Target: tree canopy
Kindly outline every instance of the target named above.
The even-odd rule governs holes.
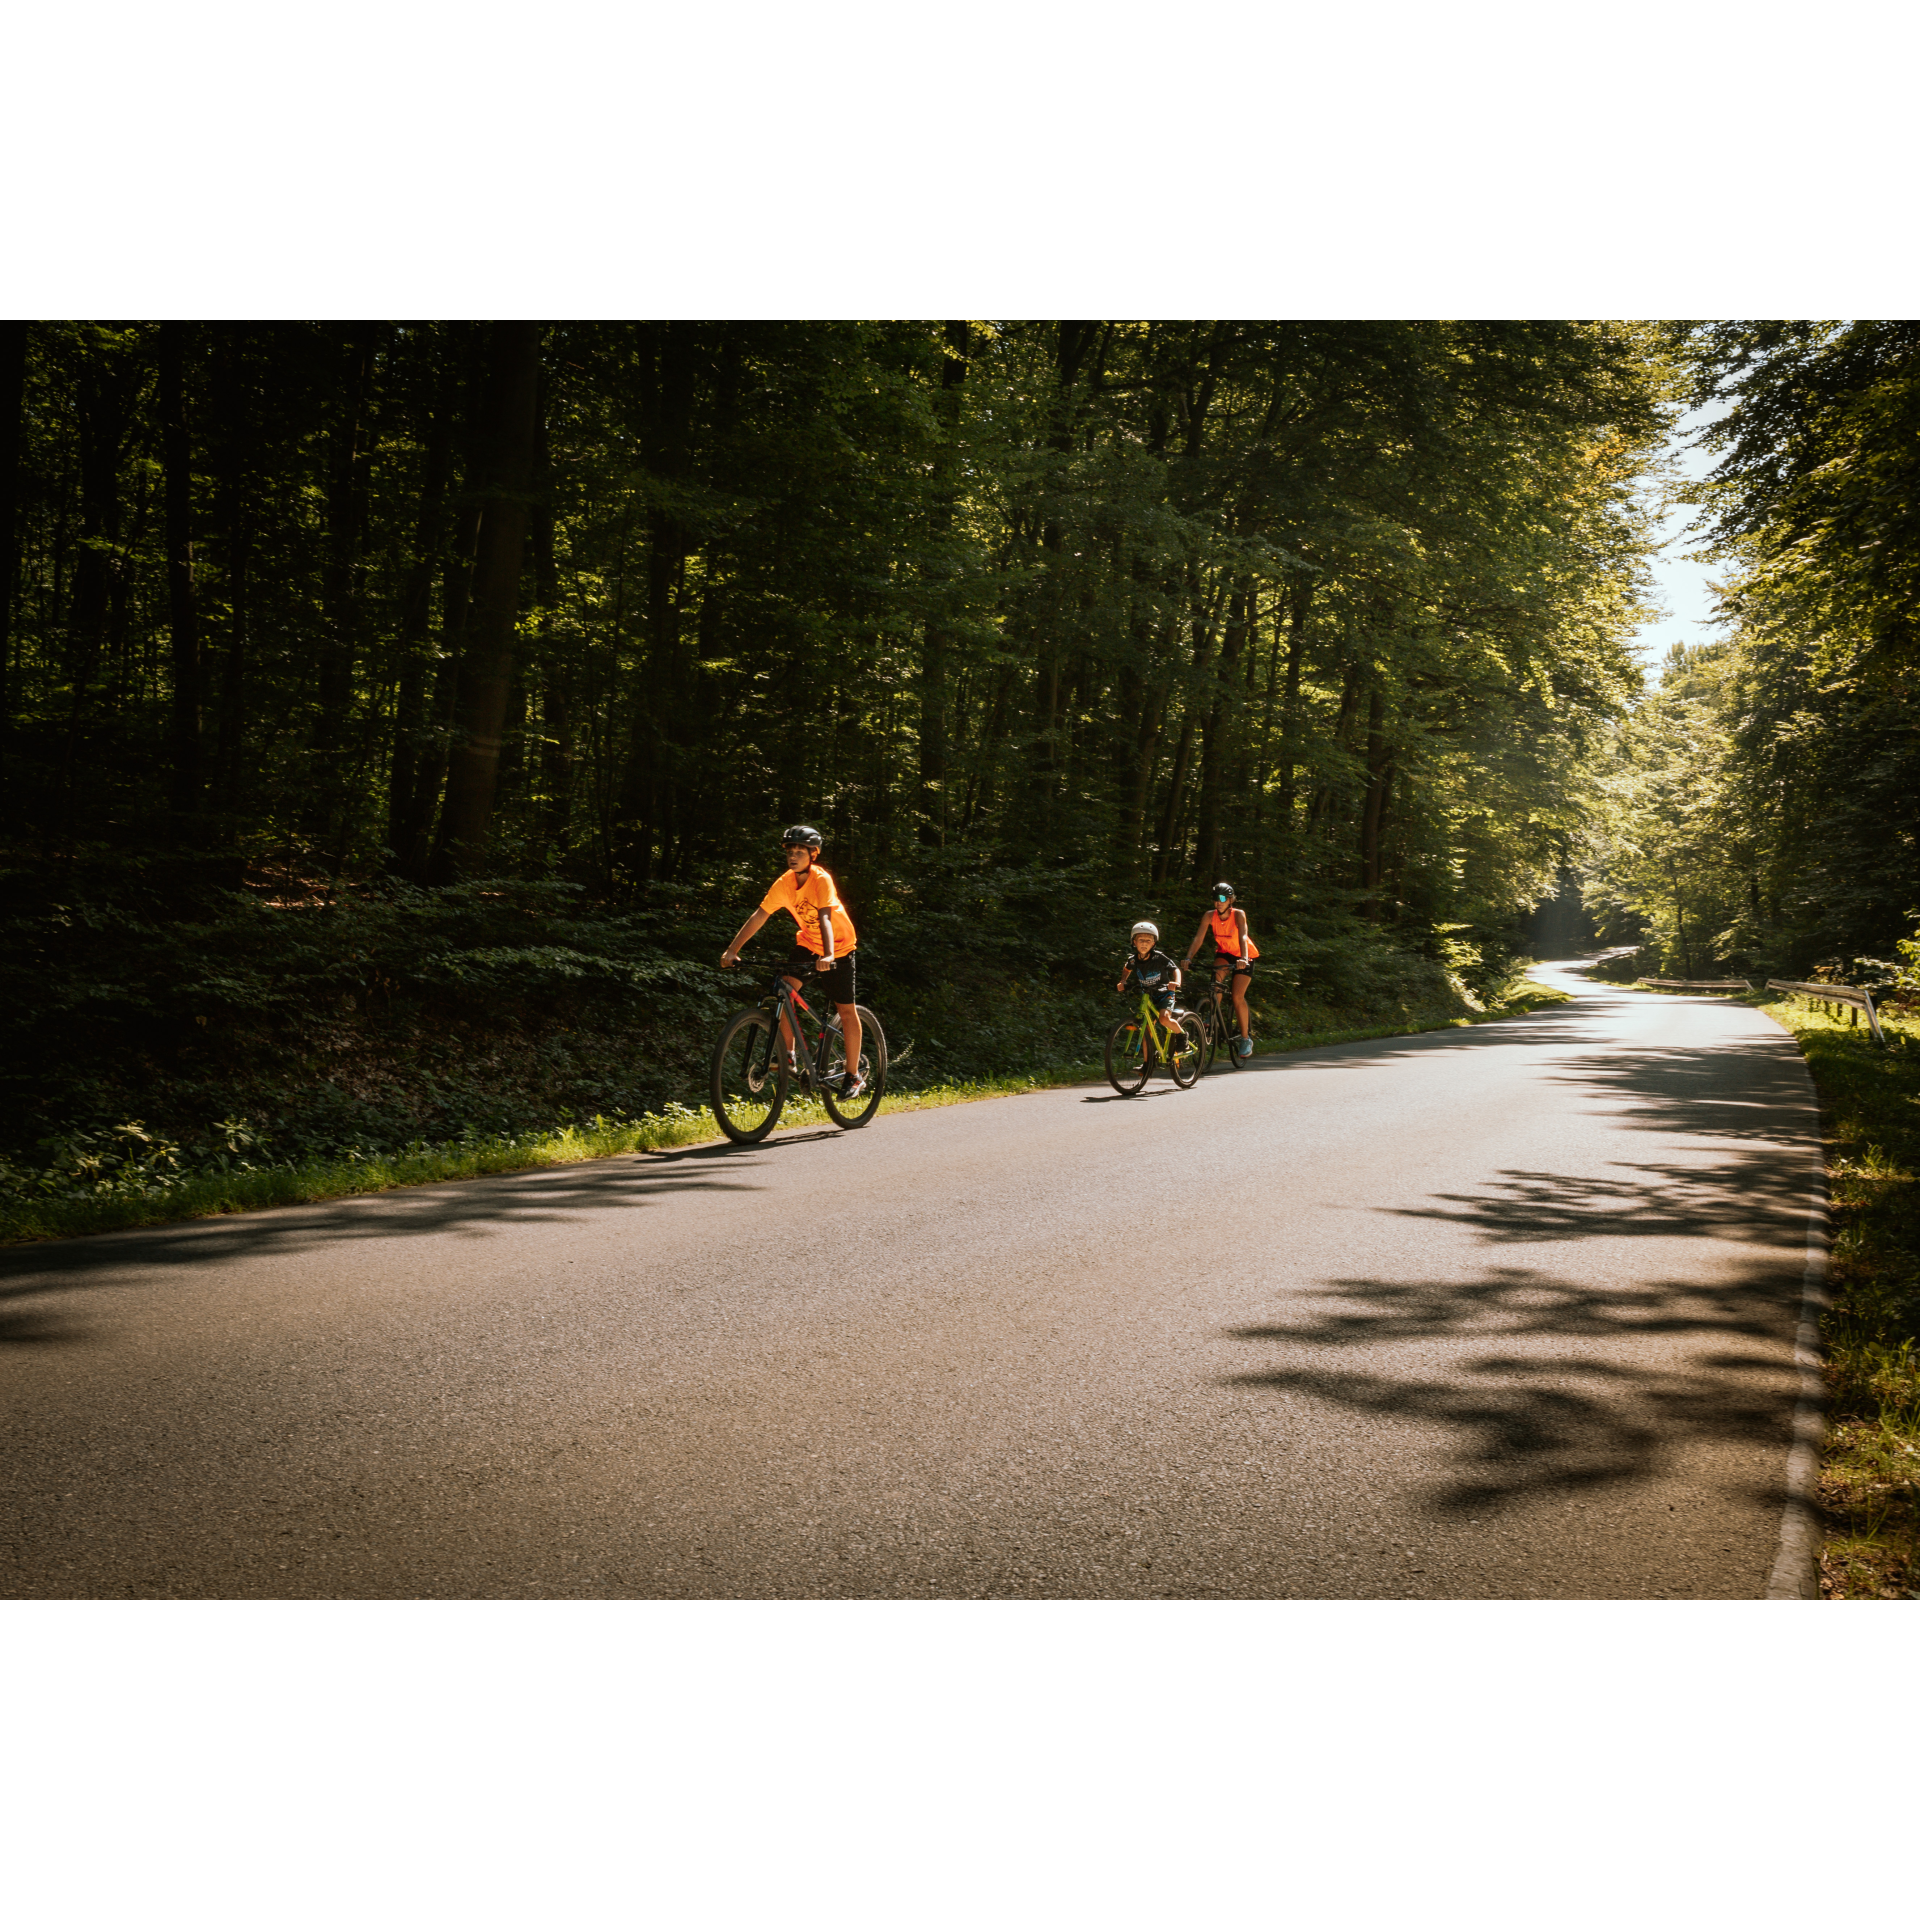
[[[1709,963],[1800,976],[1814,966],[1883,973],[1920,908],[1920,494],[1920,325],[1910,322],[1725,322],[1670,330],[1695,403],[1719,410],[1702,437],[1721,459],[1691,494],[1714,535],[1708,553],[1730,569],[1721,612],[1726,639],[1672,656],[1663,684],[1620,733],[1611,824],[1594,869],[1593,898],[1624,927],[1637,913],[1670,963],[1703,970]]]
[[[1647,338],[1623,325],[1174,323],[674,324],[36,325],[15,333],[5,796],[10,834],[40,848],[171,834],[338,876],[396,872],[424,883],[487,871],[563,873],[631,898],[741,860],[787,817],[819,816],[848,865],[879,875],[926,848],[959,860],[1060,864],[1136,887],[1235,873],[1398,925],[1505,917],[1532,900],[1571,821],[1570,760],[1636,686],[1628,648],[1644,534],[1631,486],[1659,426]]]

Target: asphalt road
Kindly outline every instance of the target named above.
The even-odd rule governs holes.
[[[1793,1042],[1753,1009],[1599,989],[1574,979],[1579,1005],[1497,1025],[1268,1057],[1185,1092],[1071,1088],[881,1119],[861,1134],[793,1129],[754,1149],[699,1148],[0,1254],[0,1368],[6,1372],[0,1592],[12,1596],[1760,1597],[1779,1538],[1808,1196],[1819,1164],[1814,1096]]]

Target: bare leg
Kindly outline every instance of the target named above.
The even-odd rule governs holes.
[[[1247,996],[1250,977],[1247,973],[1236,973],[1234,977],[1233,996],[1241,1037],[1250,1037],[1250,1012],[1247,1001]]]
[[[849,1078],[857,1073],[862,1039],[862,1025],[857,1006],[852,1003],[838,1003],[845,1048],[846,1071]]]

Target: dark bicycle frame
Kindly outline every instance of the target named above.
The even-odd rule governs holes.
[[[1238,1025],[1231,988],[1236,969],[1234,956],[1216,951],[1213,956],[1201,963],[1209,969],[1209,982],[1195,998],[1194,1012],[1200,1016],[1207,1036],[1205,1067],[1210,1070],[1215,1056],[1222,1046],[1231,1047],[1238,1036]]]
[[[760,1064],[750,1050],[746,1061],[748,1071],[776,1071],[774,1047],[785,1047],[790,1014],[792,1031],[805,1036],[804,1044],[796,1049],[795,1074],[803,1079],[807,1092],[818,1098],[821,1082],[831,1076],[823,1055],[831,1035],[840,1031],[836,1015],[816,1015],[803,996],[803,991],[792,986],[786,975],[778,975],[772,991],[757,1004],[774,1015],[768,1029],[766,1062]]]

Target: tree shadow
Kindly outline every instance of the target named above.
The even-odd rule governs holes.
[[[1798,1157],[1753,1152],[1719,1163],[1677,1168],[1672,1162],[1614,1161],[1622,1178],[1501,1168],[1480,1192],[1433,1194],[1431,1205],[1379,1209],[1396,1217],[1470,1224],[1486,1244],[1681,1236],[1745,1240],[1783,1246],[1804,1233],[1811,1167]]]
[[[1562,1251],[1549,1269],[1493,1264],[1464,1279],[1333,1279],[1282,1323],[1230,1329],[1234,1339],[1269,1344],[1284,1363],[1231,1379],[1235,1386],[1307,1395],[1358,1413],[1413,1418],[1456,1429],[1462,1442],[1439,1505],[1473,1509],[1538,1493],[1647,1479],[1676,1447],[1705,1440],[1786,1450],[1799,1383],[1791,1360],[1808,1205],[1819,1166],[1817,1107],[1791,1037],[1731,1032],[1699,1047],[1598,1045],[1548,1075],[1603,1108],[1611,1136],[1666,1135],[1671,1143],[1585,1171],[1503,1167],[1473,1191],[1432,1193],[1425,1204],[1380,1208],[1401,1218],[1460,1226],[1488,1250],[1591,1244],[1574,1280]],[[1419,1343],[1444,1358],[1441,1367],[1366,1368],[1357,1350],[1408,1349]],[[1671,1240],[1676,1253],[1665,1269],[1608,1254],[1609,1244]],[[1754,1500],[1777,1506],[1781,1489],[1774,1475],[1750,1489]],[[1514,1044],[1509,1036],[1478,1031],[1441,1044]],[[1711,1262],[1685,1243],[1712,1242]]]
[[[1352,1413],[1416,1420],[1454,1430],[1460,1444],[1431,1503],[1442,1513],[1485,1511],[1536,1495],[1643,1481],[1658,1475],[1674,1449],[1704,1439],[1786,1450],[1798,1384],[1787,1353],[1795,1315],[1775,1266],[1705,1283],[1674,1279],[1612,1287],[1573,1282],[1531,1268],[1506,1266],[1476,1280],[1342,1280],[1329,1284],[1317,1309],[1295,1323],[1234,1327],[1231,1338],[1268,1346],[1282,1363],[1226,1377],[1224,1385],[1304,1396]],[[1499,1350],[1458,1358],[1444,1379],[1341,1364],[1337,1350],[1430,1345],[1441,1350],[1498,1342]],[[1749,1490],[1756,1504],[1778,1504],[1772,1477]]]
[[[93,1287],[144,1286],[223,1264],[364,1241],[482,1235],[499,1227],[558,1222],[583,1209],[641,1209],[685,1195],[763,1191],[763,1183],[746,1177],[772,1155],[838,1140],[840,1128],[796,1130],[747,1148],[720,1143],[377,1193],[252,1213],[0,1249],[0,1344],[78,1343],[96,1337],[82,1322],[44,1306],[44,1296]]]
[[[1608,1047],[1602,1055],[1570,1063],[1552,1079],[1616,1103],[1617,1116],[1626,1124],[1655,1131],[1680,1132],[1782,1144],[1812,1145],[1817,1139],[1817,1101],[1803,1059],[1789,1034],[1756,1034],[1724,1039],[1709,1047]]]

